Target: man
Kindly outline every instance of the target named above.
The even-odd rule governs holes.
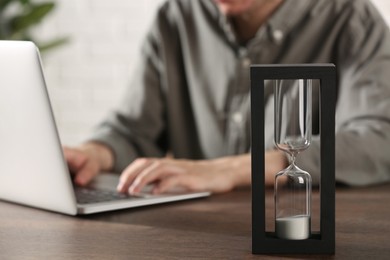
[[[338,71],[338,98],[336,112],[336,180],[349,185],[367,185],[390,180],[390,157],[387,151],[390,146],[390,35],[387,26],[370,2],[362,0],[298,0],[171,0],[162,5],[142,47],[141,56],[131,84],[122,103],[115,112],[100,125],[89,141],[76,148],[64,148],[65,156],[78,184],[85,185],[100,171],[122,171],[117,191],[131,193],[138,192],[145,184],[155,183],[153,193],[162,193],[176,186],[196,191],[225,192],[239,186],[249,186],[250,179],[249,65],[265,63],[335,63]],[[273,149],[271,95],[269,91],[265,104],[266,120],[266,184],[272,186],[275,174],[288,164],[282,152]],[[318,183],[319,141],[314,138],[311,146],[299,160],[298,164],[312,175],[314,184]]]

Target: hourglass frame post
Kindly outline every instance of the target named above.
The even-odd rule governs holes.
[[[273,64],[271,65],[252,65],[250,70],[251,86],[251,122],[252,138],[251,143],[252,155],[252,254],[334,254],[335,250],[335,114],[336,92],[336,69],[334,64]],[[266,221],[265,200],[265,174],[264,111],[264,80],[278,80],[279,79],[315,79],[320,81],[320,141],[321,145],[320,156],[320,232],[312,233],[308,239],[302,240],[289,240],[277,238],[273,232],[267,232],[265,225]],[[305,156],[303,151],[301,156]]]

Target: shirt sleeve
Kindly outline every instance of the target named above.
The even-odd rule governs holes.
[[[166,143],[164,143],[165,123],[163,119],[165,110],[161,88],[161,81],[160,77],[162,68],[159,50],[158,18],[157,18],[142,45],[139,59],[132,74],[132,81],[126,90],[121,102],[115,111],[111,112],[107,118],[100,124],[96,128],[93,135],[89,137],[87,141],[93,141],[105,144],[113,151],[115,160],[113,170],[117,172],[121,171],[136,158],[144,156],[153,157],[162,157],[166,152]]]
[[[353,186],[376,184],[390,180],[390,84],[390,36],[388,27],[374,7],[368,1],[352,12],[341,33],[337,45],[338,92],[336,110],[336,181]],[[313,174],[313,183],[318,184],[319,180],[318,166],[320,162],[319,156],[320,146],[319,138],[315,137],[309,149],[297,159],[299,164]]]

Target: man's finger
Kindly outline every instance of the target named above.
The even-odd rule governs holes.
[[[134,181],[133,185],[129,188],[130,193],[136,193],[141,191],[144,186],[150,183],[156,182],[158,181],[156,188],[158,192],[160,184],[165,182],[167,180],[176,180],[176,182],[172,181],[172,183],[166,183],[166,185],[172,185],[167,188],[179,185],[178,180],[185,181],[188,177],[183,168],[178,166],[169,164],[165,164],[164,161],[159,161],[152,165],[138,176]]]
[[[77,150],[65,147],[63,147],[63,151],[65,159],[71,172],[76,173],[85,163],[87,159],[87,157],[79,151]]]
[[[139,174],[153,162],[153,160],[152,159],[144,158],[141,158],[137,159],[126,168],[122,173],[117,187],[117,191],[120,192],[127,192],[129,188],[129,187],[137,176]]]
[[[137,193],[141,191],[144,187],[146,185],[152,183],[156,181],[160,181],[168,176],[176,174],[177,174],[181,171],[177,167],[165,164],[162,160],[155,160],[150,166],[146,168],[137,176],[136,177],[133,182],[129,188],[129,193]]]
[[[75,183],[81,186],[83,186],[87,184],[97,175],[98,171],[98,166],[90,162],[89,162],[85,164],[83,168],[79,169],[79,170],[76,174],[75,179]]]

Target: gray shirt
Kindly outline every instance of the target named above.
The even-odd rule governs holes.
[[[115,156],[115,170],[121,171],[137,157],[163,157],[168,152],[177,158],[201,159],[213,158],[250,152],[250,119],[249,64],[284,63],[336,63],[338,75],[336,118],[336,180],[349,185],[366,185],[390,180],[390,36],[388,28],[378,12],[369,1],[359,0],[286,0],[265,24],[260,27],[255,37],[245,44],[238,42],[228,18],[220,13],[212,0],[170,0],[162,5],[142,46],[141,54],[131,82],[121,104],[96,130],[90,140],[98,141],[110,146]],[[319,182],[319,140],[315,137],[310,147],[298,159],[298,165],[312,174],[314,184]],[[272,90],[266,90],[265,110],[266,116],[266,149],[273,149],[273,119]]]

